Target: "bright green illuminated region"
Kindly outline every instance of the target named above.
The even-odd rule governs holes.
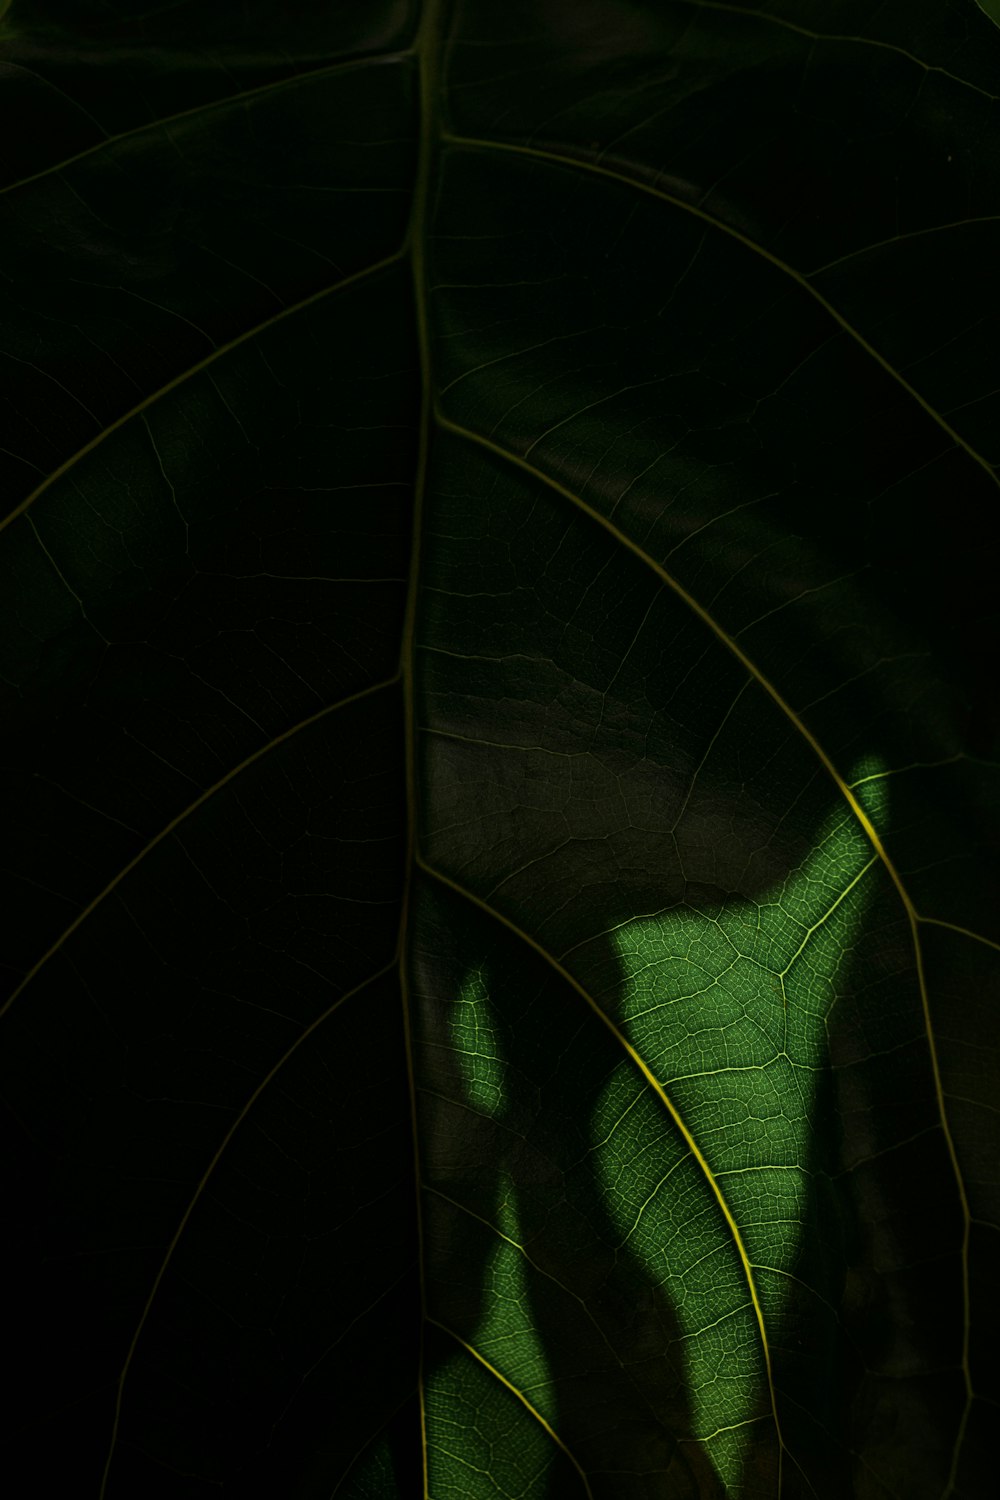
[[[554,1442],[541,1424],[531,1419],[515,1395],[491,1371],[470,1356],[460,1353],[430,1370],[425,1389],[425,1418],[428,1436],[427,1500],[538,1500],[548,1500],[552,1469],[558,1465],[559,1452]]]
[[[614,1264],[636,1266],[675,1318],[676,1364],[683,1372],[686,1430],[670,1422],[672,1438],[710,1459],[722,1493],[735,1498],[762,1491],[761,1452],[773,1453],[776,1415],[769,1370],[770,1353],[795,1336],[789,1298],[801,1285],[818,1086],[828,1065],[828,1029],[879,884],[878,855],[846,799],[833,809],[803,862],[758,900],[677,906],[630,920],[610,933],[621,974],[614,1023],[627,1046],[586,1105],[588,1125],[567,1176],[585,1169],[599,1194],[602,1241]],[[560,1407],[561,1381],[575,1377],[558,1350],[548,1349],[538,1314],[558,1293],[578,1301],[580,1323],[615,1341],[601,1308],[576,1291],[579,1248],[567,1240],[564,1276],[547,1251],[543,1267],[522,1227],[528,1200],[508,1173],[485,1151],[473,1173],[478,1206],[450,1204],[476,1227],[476,1283],[481,1290],[475,1327],[465,1327],[452,1355],[428,1368],[427,1411],[429,1494],[438,1500],[454,1495],[548,1497],[556,1467],[587,1495],[585,1434]],[[545,1052],[544,1010],[524,1006],[517,1064],[491,995],[491,967],[485,960],[468,968],[450,1014],[451,1048],[469,1118],[487,1117],[513,1152],[531,1126],[519,1098],[543,1109],[545,1095],[526,1088],[525,1060]],[[889,776],[874,759],[855,766],[851,790],[878,833],[885,829]]]
[[[482,1315],[475,1333],[475,1356],[470,1349],[430,1369],[425,1393],[428,1440],[429,1500],[501,1495],[512,1500],[543,1500],[549,1492],[550,1470],[559,1450],[544,1424],[556,1419],[556,1406],[548,1361],[534,1321],[527,1277],[529,1262],[519,1224],[516,1191],[507,1173],[501,1171],[489,1230],[492,1249],[483,1273]],[[500,1120],[508,1107],[504,1061],[497,1041],[485,968],[482,964],[468,970],[450,1017],[452,1047],[468,1104],[481,1113]]]
[[[877,858],[855,815],[845,804],[830,817],[808,859],[762,901],[695,910],[687,907],[631,920],[614,934],[625,978],[619,1025],[683,1121],[667,1145],[648,1150],[664,1105],[625,1059],[610,1078],[595,1113],[594,1142],[609,1211],[623,1238],[669,1298],[679,1320],[691,1406],[691,1434],[708,1450],[728,1495],[739,1496],[746,1485],[746,1460],[758,1423],[774,1422],[764,1343],[779,1328],[800,1250],[808,1191],[812,1105],[827,1055],[827,1026],[870,902]],[[855,768],[854,791],[877,830],[884,822],[887,792],[882,767],[870,761]]]
[[[483,1494],[545,1495],[548,1471],[554,1455],[552,1441],[539,1421],[531,1419],[523,1403],[546,1422],[556,1416],[551,1377],[541,1340],[533,1324],[532,1307],[526,1279],[528,1262],[519,1225],[516,1193],[507,1173],[501,1171],[490,1230],[493,1249],[483,1275],[483,1313],[475,1334],[476,1352],[514,1388],[501,1397],[496,1390],[497,1376],[470,1356],[457,1356],[431,1372],[428,1381],[428,1411],[439,1411],[443,1425],[429,1449],[429,1475],[431,1495],[478,1494],[462,1469],[472,1463],[472,1455],[460,1445],[452,1451],[440,1434],[466,1407],[484,1405],[502,1419],[510,1441],[490,1444],[493,1461],[482,1469]],[[451,1043],[468,1102],[478,1112],[501,1119],[509,1105],[504,1077],[506,1068],[496,1036],[485,969],[481,964],[468,971],[451,1014]]]
[[[451,1014],[451,1038],[455,1056],[462,1074],[468,1101],[476,1110],[493,1117],[501,1117],[506,1106],[504,1083],[504,1063],[499,1053],[494,1029],[490,1016],[490,1003],[485,973],[481,966],[469,970]]]
[[[527,1256],[521,1241],[515,1192],[505,1173],[501,1178],[499,1199],[495,1220],[498,1243],[486,1273],[483,1317],[476,1334],[476,1348],[492,1364],[503,1369],[519,1393],[546,1419],[555,1420],[556,1415],[549,1368],[540,1338],[533,1325],[526,1274]]]
[[[509,1180],[503,1175],[494,1225],[496,1244],[484,1276],[483,1315],[475,1334],[476,1357],[466,1350],[428,1372],[426,1392],[429,1500],[468,1500],[468,1496],[502,1496],[512,1500],[543,1500],[549,1495],[550,1472],[560,1453],[545,1425],[556,1418],[556,1402],[544,1349],[534,1324],[527,1280],[527,1257],[520,1240],[516,1201]]]

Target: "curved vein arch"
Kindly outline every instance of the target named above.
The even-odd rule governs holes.
[[[514,1385],[480,1353],[452,1329],[429,1315],[427,1321],[449,1337],[482,1366],[509,1392],[514,1396],[545,1431],[553,1442],[571,1463],[582,1481],[587,1500],[594,1500],[586,1473],[571,1451],[546,1419],[519,1389]]]
[[[282,732],[254,751],[207,788],[150,839],[128,863],[86,905],[27,973],[0,1008],[0,1019],[45,965],[83,923],[134,869],[162,842],[203,805],[244,771],[275,748],[326,717],[395,685],[400,678],[395,675],[328,705]]]
[[[276,93],[304,82],[366,66],[404,61],[412,55],[407,49],[397,51],[371,54],[323,65],[251,88],[128,128],[114,135],[110,135],[72,155],[39,170],[22,179],[0,186],[0,197],[21,189],[45,177],[56,174],[123,141],[168,127],[180,121],[243,104],[252,99]]]
[[[980,933],[945,919],[937,918],[917,913],[916,920],[923,925],[938,927],[1000,952],[1000,942],[990,938]]]
[[[562,964],[528,933],[486,901],[428,863],[418,854],[415,862],[424,873],[479,909],[529,947],[576,993],[609,1031],[663,1106],[704,1178],[732,1236],[748,1288],[757,1324],[765,1366],[772,1416],[779,1447],[779,1456],[788,1450],[784,1442],[778,1412],[770,1349],[752,1265],[738,1225],[715,1176],[685,1122],[665,1089],[637,1050],[581,983]]]
[[[855,44],[869,46],[901,56],[926,72],[939,74],[993,102],[999,97],[938,65],[929,64],[905,49],[879,39],[857,35],[820,33],[768,12],[745,7],[720,0],[675,0],[680,4],[701,11],[721,12],[770,24],[814,41]]]
[[[207,369],[228,353],[255,338],[286,319],[327,298],[385,270],[401,261],[405,254],[405,247],[401,247],[384,258],[327,286],[288,306],[213,350],[202,359],[175,376],[116,418],[42,480],[7,516],[0,520],[0,532],[28,510],[51,486],[73,469],[78,462],[97,449],[110,436],[164,397]]]
[[[818,289],[807,276],[741,231],[698,206],[651,183],[587,159],[562,155],[558,152],[503,141],[446,133],[443,138],[447,143],[460,148],[515,155],[571,170],[582,171],[633,189],[688,213],[739,243],[788,277],[824,310],[826,314],[918,404],[944,433],[978,465],[999,490],[1000,476],[988,460],[965,439],[947,420],[864,336]]]
[[[898,873],[888,854],[874,825],[849,784],[843,779],[830,758],[800,717],[740,646],[715,619],[713,615],[640,545],[634,541],[611,520],[558,480],[503,445],[438,413],[437,420],[443,429],[491,453],[502,461],[512,465],[558,494],[608,533],[616,542],[643,562],[710,630],[767,694],[800,735],[806,740],[854,814],[891,878],[907,910],[915,920],[920,920]]]
[[[707,627],[762,688],[816,756],[859,823],[898,894],[910,926],[918,987],[939,1117],[963,1215],[962,1261],[964,1314],[962,1364],[966,1396],[966,1404],[954,1454],[951,1482],[952,1487],[973,1396],[969,1355],[971,1324],[969,1253],[972,1216],[964,1180],[948,1118],[936,1038],[932,1022],[920,930],[921,923],[950,927],[970,938],[978,938],[974,932],[921,916],[869,815],[818,740],[797,713],[755,663],[705,608],[656,560],[608,519],[565,485],[510,450],[438,413],[440,427],[482,448],[548,487],[610,534],[616,542],[642,561]],[[990,947],[1000,946],[987,940]]]
[[[417,1393],[415,1387],[404,1396],[404,1397],[370,1436],[365,1441],[330,1493],[327,1500],[336,1500],[336,1496],[340,1493],[346,1481],[351,1478],[359,1463],[384,1434],[389,1425],[402,1410],[408,1401],[415,1397]]]
[[[803,273],[806,280],[816,278],[846,263],[885,248],[942,233],[964,228],[971,228],[984,224],[1000,222],[1000,214],[986,214],[967,219],[931,225],[897,234],[880,241],[867,244]]]
[[[98,1500],[103,1500],[118,1438],[124,1389],[133,1358],[154,1301],[179,1243],[197,1205],[222,1156],[241,1125],[259,1098],[298,1049],[315,1031],[347,1002],[395,969],[399,957],[395,954],[390,963],[338,998],[303,1030],[259,1082],[229,1127],[198,1183],[165,1252],[131,1340],[118,1381],[112,1433],[104,1467]]]

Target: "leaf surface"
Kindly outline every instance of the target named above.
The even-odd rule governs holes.
[[[26,1309],[11,1430],[36,1487],[99,1496],[669,1500],[977,1500],[992,1492],[998,1310],[996,623],[991,542],[999,490],[996,264],[1000,263],[1000,39],[986,3],[560,3],[139,6],[14,2],[0,19],[7,146],[0,206],[5,863],[4,1066],[15,1284]]]

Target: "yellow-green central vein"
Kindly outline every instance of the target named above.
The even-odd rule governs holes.
[[[429,1496],[424,1346],[427,1306],[420,1150],[412,1001],[409,979],[407,941],[413,893],[413,877],[417,859],[417,751],[415,687],[415,639],[423,516],[434,415],[426,253],[432,172],[441,128],[437,98],[442,0],[426,0],[415,44],[419,70],[419,148],[414,195],[404,251],[409,250],[421,384],[421,404],[413,508],[410,570],[399,665],[403,694],[407,841],[400,918],[398,953],[404,1041],[409,1090],[416,1207],[416,1227],[421,1313],[417,1382],[421,1438],[422,1487],[424,1500]]]

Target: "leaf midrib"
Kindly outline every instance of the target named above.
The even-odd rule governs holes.
[[[425,1341],[428,1311],[414,1011],[410,983],[408,938],[418,846],[418,804],[416,682],[416,625],[419,597],[423,515],[434,426],[434,389],[426,253],[432,177],[441,131],[438,88],[443,0],[426,0],[414,45],[419,67],[419,120],[417,173],[404,249],[409,252],[421,383],[419,430],[413,505],[410,567],[399,663],[403,694],[404,762],[407,825],[405,865],[397,949],[403,1035],[409,1096],[415,1195],[415,1226],[420,1305],[417,1357],[417,1381],[423,1497],[429,1499],[429,1475],[425,1367]]]

